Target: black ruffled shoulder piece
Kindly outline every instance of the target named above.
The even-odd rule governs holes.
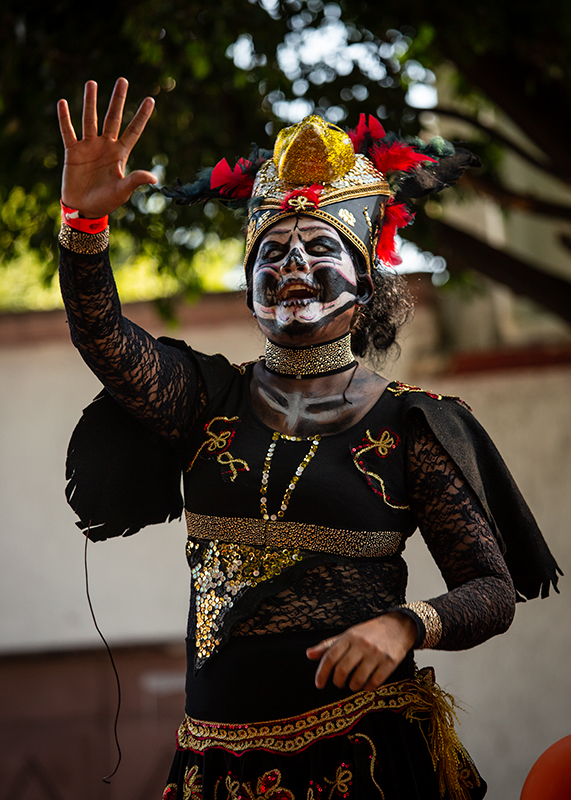
[[[426,393],[414,391],[403,396],[405,416],[421,412],[435,436],[456,464],[480,502],[502,549],[509,570],[511,574],[519,601],[548,596],[552,584],[556,592],[559,575],[563,575],[502,457],[486,432],[467,407],[461,401],[451,398],[432,396]]]
[[[104,389],[85,410],[71,437],[66,462],[66,499],[81,520],[75,524],[93,541],[134,534],[145,526],[181,517],[183,505],[180,487],[180,467],[178,455],[172,442],[147,428],[130,414]]]
[[[128,412],[104,389],[84,411],[71,437],[66,460],[66,499],[79,518],[78,526],[93,542],[134,534],[146,526],[180,518],[183,508],[180,454],[176,443],[153,431]],[[195,352],[182,341],[161,337],[161,342],[185,351],[191,356],[200,373],[208,399],[224,390],[238,371],[222,355],[210,356]]]

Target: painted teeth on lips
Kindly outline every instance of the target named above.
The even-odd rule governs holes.
[[[287,305],[294,304],[300,302],[306,304],[313,300],[318,296],[319,292],[317,288],[303,281],[289,281],[282,286],[278,292],[278,297],[279,301]]]

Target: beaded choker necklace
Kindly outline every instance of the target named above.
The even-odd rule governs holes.
[[[330,375],[345,371],[357,365],[351,349],[351,334],[347,333],[331,341],[325,343],[294,348],[286,348],[276,344],[268,339],[265,347],[265,366],[270,372],[288,377],[299,379]]]

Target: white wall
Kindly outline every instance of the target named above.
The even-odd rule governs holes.
[[[64,499],[64,467],[67,442],[82,410],[101,388],[98,381],[92,376],[71,344],[64,340],[43,344],[0,347],[0,608],[0,653],[92,645],[99,642],[86,603],[83,570],[84,538],[74,524],[76,518]],[[150,527],[133,537],[88,545],[88,557],[91,594],[100,627],[110,641],[131,643],[180,639],[184,633],[188,602],[189,577],[184,555],[186,533],[182,521]],[[197,332],[175,331],[176,337],[191,340],[196,348],[208,352],[223,352],[234,361],[254,359],[264,350],[257,332],[239,323],[232,322],[217,327],[215,337],[210,327],[201,327]]]
[[[74,525],[75,518],[64,499],[64,458],[70,432],[82,409],[98,391],[98,385],[69,343],[63,342],[0,347],[0,646],[3,653],[87,646],[98,642],[88,611],[83,584],[83,538]],[[434,664],[439,680],[471,713],[461,714],[461,736],[490,785],[489,800],[517,800],[527,771],[545,747],[571,732],[571,694],[569,687],[571,596],[568,577],[561,580],[561,594],[520,606],[510,632],[467,653],[419,653],[419,662]],[[449,379],[424,379],[425,388],[463,396],[497,443],[535,513],[564,572],[571,577],[571,546],[567,523],[571,516],[571,370],[560,368]],[[110,642],[181,641],[184,634],[188,600],[188,573],[184,556],[185,531],[182,523],[151,527],[133,537],[89,546],[91,591],[99,623]],[[222,351],[234,361],[250,360],[261,352],[261,341],[252,329],[230,321],[225,325],[175,333],[206,352]],[[441,580],[418,535],[407,550],[411,573],[410,599],[427,598],[443,590]],[[431,323],[421,308],[403,349],[402,367],[387,365],[388,372],[415,382],[413,353],[422,351]]]

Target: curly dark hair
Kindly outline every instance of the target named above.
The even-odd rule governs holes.
[[[414,304],[406,279],[381,265],[372,270],[371,278],[374,291],[368,303],[357,308],[351,332],[351,344],[354,354],[360,357],[365,357],[374,365],[380,364],[391,348],[399,348],[396,339],[399,330],[412,315]],[[367,278],[367,269],[363,256],[348,242],[359,282]]]
[[[398,331],[412,315],[414,303],[405,278],[381,266],[372,270],[371,278],[374,290],[368,304],[357,306],[351,330],[351,345],[353,353],[359,357],[366,357],[372,366],[380,366],[391,348],[399,349],[396,339]],[[363,255],[341,234],[354,263],[356,269],[359,293],[365,294],[368,287],[364,285],[368,280],[368,270]],[[252,268],[256,255],[256,250],[250,254],[245,272],[246,282],[246,293],[248,306],[252,309]]]

